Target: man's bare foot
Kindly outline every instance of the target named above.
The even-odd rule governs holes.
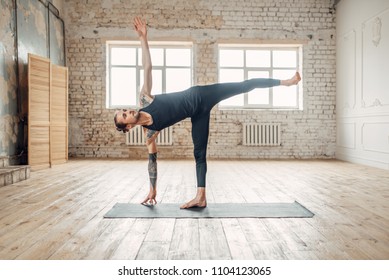
[[[296,85],[301,81],[301,77],[299,73],[300,72],[296,72],[296,74],[291,78],[287,80],[283,80],[281,81],[281,85],[288,86]]]
[[[194,199],[180,206],[180,209],[184,209],[195,208],[205,208],[207,206],[207,202],[204,200],[199,200],[196,198],[194,198]]]
[[[180,206],[181,209],[185,209],[192,208],[196,207],[203,208],[207,206],[206,197],[205,187],[198,187],[196,197],[190,201]]]

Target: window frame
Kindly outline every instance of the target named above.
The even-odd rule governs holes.
[[[138,109],[140,108],[139,101],[139,95],[142,85],[140,84],[141,78],[141,71],[143,70],[143,66],[139,62],[141,59],[139,50],[141,50],[141,45],[139,41],[110,40],[111,41],[106,41],[106,109],[119,109],[123,108]],[[166,94],[166,69],[189,69],[190,73],[190,86],[194,85],[193,84],[194,79],[193,42],[188,41],[148,41],[150,49],[155,48],[163,49],[163,65],[153,65],[152,70],[161,70],[162,76],[162,89],[160,94]],[[115,104],[112,104],[112,67],[127,68],[131,68],[135,69],[136,75],[136,90],[135,95],[136,101],[136,105],[124,104],[119,105]],[[136,61],[135,65],[118,65],[112,64],[111,57],[111,52],[112,48],[119,48],[117,47],[130,48],[135,48]],[[166,66],[166,49],[189,49],[190,53],[190,66]]]
[[[265,71],[269,72],[269,78],[273,78],[277,79],[277,77],[273,77],[273,70],[294,70],[302,73],[302,56],[303,44],[246,44],[220,43],[217,48],[218,56],[218,80],[220,83],[220,70],[225,69],[242,69],[244,74],[244,80],[248,79],[248,72],[253,71]],[[280,110],[303,110],[303,92],[301,83],[298,83],[296,90],[296,106],[273,106],[273,88],[269,88],[269,104],[248,104],[248,93],[244,93],[244,103],[242,106],[236,105],[222,105],[222,103],[218,103],[218,109],[223,110],[261,109]],[[246,50],[270,50],[270,67],[248,67],[246,64]],[[296,51],[296,67],[273,67],[273,51],[280,51],[278,50],[285,51],[291,50]],[[220,50],[243,50],[243,66],[230,66],[232,67],[221,66],[220,55]]]

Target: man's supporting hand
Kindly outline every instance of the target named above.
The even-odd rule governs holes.
[[[156,197],[157,193],[156,188],[154,188],[150,187],[150,189],[149,193],[146,198],[141,204],[146,205],[153,205],[157,204]]]
[[[157,184],[157,152],[153,152],[155,153],[149,153],[149,161],[148,168],[150,183],[150,190],[148,195],[144,201],[141,203],[144,205],[153,205],[157,204],[156,199],[157,190],[156,192]],[[153,148],[149,146],[150,150]]]

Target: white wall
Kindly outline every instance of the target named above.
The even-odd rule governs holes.
[[[389,40],[389,0],[342,0],[337,6],[336,16],[337,20],[337,99],[336,103],[337,109],[337,142],[336,157],[343,160],[389,169]]]

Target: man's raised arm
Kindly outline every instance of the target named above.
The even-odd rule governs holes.
[[[138,33],[139,39],[141,43],[142,53],[142,63],[144,70],[144,83],[142,88],[140,92],[142,97],[142,95],[146,95],[146,99],[148,97],[152,98],[151,94],[152,84],[152,65],[150,52],[148,43],[147,34],[147,27],[146,22],[139,17],[134,18],[134,27],[137,33]]]

